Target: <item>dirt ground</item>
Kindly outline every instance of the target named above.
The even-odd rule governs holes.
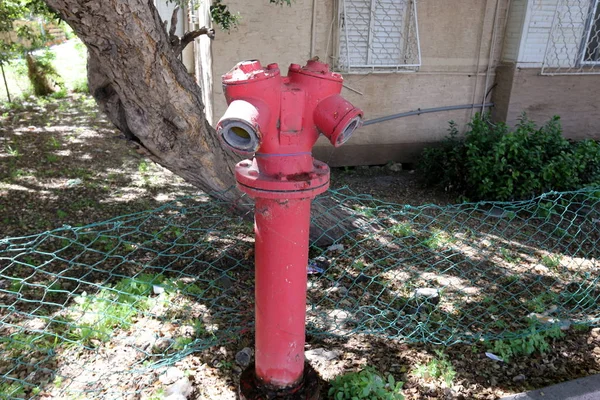
[[[198,194],[197,190],[166,170],[140,157],[98,111],[92,99],[84,95],[73,95],[66,99],[42,101],[31,100],[16,108],[0,108],[0,238],[28,235],[66,225],[79,226],[161,206],[177,198]],[[600,372],[600,329],[585,326],[564,330],[565,337],[552,339],[550,348],[543,354],[514,357],[508,362],[494,360],[485,354],[488,349],[484,345],[459,343],[447,347],[413,344],[366,335],[352,335],[336,338],[308,337],[306,350],[326,349],[329,357],[314,356],[309,360],[325,381],[322,390],[324,399],[327,395],[329,382],[340,374],[359,370],[366,365],[374,367],[384,375],[390,374],[403,383],[406,399],[496,399],[504,395],[536,388]],[[118,390],[137,392],[132,398],[164,398],[174,383],[184,376],[192,387],[186,392],[192,399],[234,399],[241,368],[235,357],[244,347],[252,347],[252,332],[244,332],[222,345],[189,354],[174,362],[173,366],[160,366],[142,374],[118,373],[123,366],[137,367],[146,361],[146,353],[134,350],[141,345],[124,331],[106,343],[98,344],[91,353],[80,348],[66,347],[56,365],[67,376],[82,375],[81,371],[68,369],[68,364],[86,364],[86,379],[101,369],[105,371],[103,382]],[[422,187],[412,170],[392,171],[396,166],[337,169],[332,172],[332,188],[348,187],[356,193],[369,194],[379,199],[400,204],[450,204],[455,200],[451,195]],[[415,366],[448,360],[456,375],[447,383],[430,370],[418,374]],[[140,319],[133,322],[138,332],[149,329],[164,331],[183,329],[174,321],[152,328],[147,320]],[[62,398],[64,386],[53,383],[42,388],[39,398]],[[85,389],[73,383],[76,393]]]

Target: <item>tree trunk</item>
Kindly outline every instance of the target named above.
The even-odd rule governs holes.
[[[223,149],[214,130],[206,121],[200,88],[187,72],[178,57],[182,47],[181,40],[175,40],[168,32],[151,0],[46,0],[47,4],[60,13],[88,48],[88,75],[90,92],[111,121],[131,140],[137,143],[142,153],[205,192],[230,203],[241,212],[248,211],[239,201],[240,191],[230,189],[235,185],[234,165],[240,159],[229,151]],[[318,226],[331,228],[338,217],[329,208],[334,204],[330,200],[327,205],[314,210],[321,216]],[[321,237],[320,243],[326,243],[345,231],[338,229],[322,236],[322,229],[314,229],[312,237]]]
[[[48,5],[58,11],[88,48],[88,75],[90,92],[114,124],[130,139],[138,143],[143,152],[150,158],[206,192],[224,192],[234,184],[233,168],[236,158],[221,147],[214,131],[207,122],[204,113],[200,89],[178,58],[169,40],[168,34],[151,0],[112,0],[100,1],[78,0],[47,0]],[[237,194],[234,190],[218,194],[223,200],[234,201]]]

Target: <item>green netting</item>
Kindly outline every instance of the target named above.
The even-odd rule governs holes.
[[[233,214],[225,203],[217,202],[205,195],[172,202],[159,208],[81,227],[66,226],[49,232],[0,240],[0,398],[30,398],[42,392],[59,397],[118,398],[147,393],[152,390],[147,370],[174,363],[189,354],[253,334],[253,225]],[[337,225],[320,226],[324,238],[343,226],[347,233],[332,246],[311,246],[306,328],[312,336],[367,334],[413,342],[450,345],[461,342],[473,343],[513,337],[558,326],[565,329],[574,324],[596,324],[599,316],[598,264],[600,231],[600,189],[546,194],[528,201],[505,203],[474,203],[446,206],[426,205],[417,207],[387,203],[343,189],[329,193],[337,201],[322,213],[340,216]],[[321,215],[313,215],[313,225],[323,224]]]

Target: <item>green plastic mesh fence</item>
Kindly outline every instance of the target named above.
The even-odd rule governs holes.
[[[192,352],[239,339],[240,335],[253,335],[253,224],[233,215],[226,205],[204,195],[167,204],[159,208],[81,227],[65,227],[32,236],[0,239],[0,398],[29,398],[43,392],[61,398],[123,398],[130,394],[141,395],[151,385],[144,371],[173,363]],[[332,245],[311,247],[308,274],[307,329],[312,336],[367,334],[413,342],[450,345],[517,337],[543,329],[567,328],[572,324],[597,324],[599,289],[600,189],[546,194],[528,201],[505,203],[475,203],[445,206],[426,205],[416,207],[387,203],[343,189],[329,192],[336,205],[324,212],[342,215],[338,226],[321,226],[324,236],[343,225],[347,233]],[[318,226],[321,216],[313,214],[313,223]]]

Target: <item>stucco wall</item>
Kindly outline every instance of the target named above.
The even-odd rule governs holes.
[[[587,138],[600,139],[600,104],[597,100],[597,93],[589,88],[600,87],[600,75],[568,75],[546,76],[540,75],[540,69],[518,68],[513,65],[507,65],[499,68],[498,83],[502,90],[495,91],[494,100],[506,114],[497,116],[501,121],[503,116],[509,125],[514,126],[522,112],[526,112],[529,118],[541,125],[554,115],[560,115],[565,137],[575,139],[583,139]]]
[[[346,87],[342,94],[365,111],[366,120],[416,109],[483,102],[491,43],[493,22],[497,19],[496,44],[492,60],[499,60],[507,0],[500,0],[500,8],[496,10],[496,0],[418,0],[418,18],[422,59],[422,65],[418,72],[400,73],[344,74]],[[217,32],[217,38],[212,45],[214,122],[222,115],[226,106],[219,77],[241,60],[258,58],[264,63],[278,62],[283,70],[292,62],[301,63],[310,57],[311,42],[312,0],[295,0],[290,7],[269,5],[269,1],[246,2],[241,0],[229,0],[228,4],[232,12],[239,12],[241,16],[239,27],[230,33]],[[335,165],[380,164],[390,161],[414,161],[416,153],[426,144],[440,140],[446,133],[449,120],[454,120],[461,126],[466,124],[474,111],[446,112],[403,118],[369,126],[359,130],[347,145],[335,150],[323,141],[314,153]],[[338,27],[334,14],[335,0],[316,1],[315,54],[329,63],[337,45],[335,38]],[[487,78],[487,88],[491,87],[494,77],[492,67]]]

